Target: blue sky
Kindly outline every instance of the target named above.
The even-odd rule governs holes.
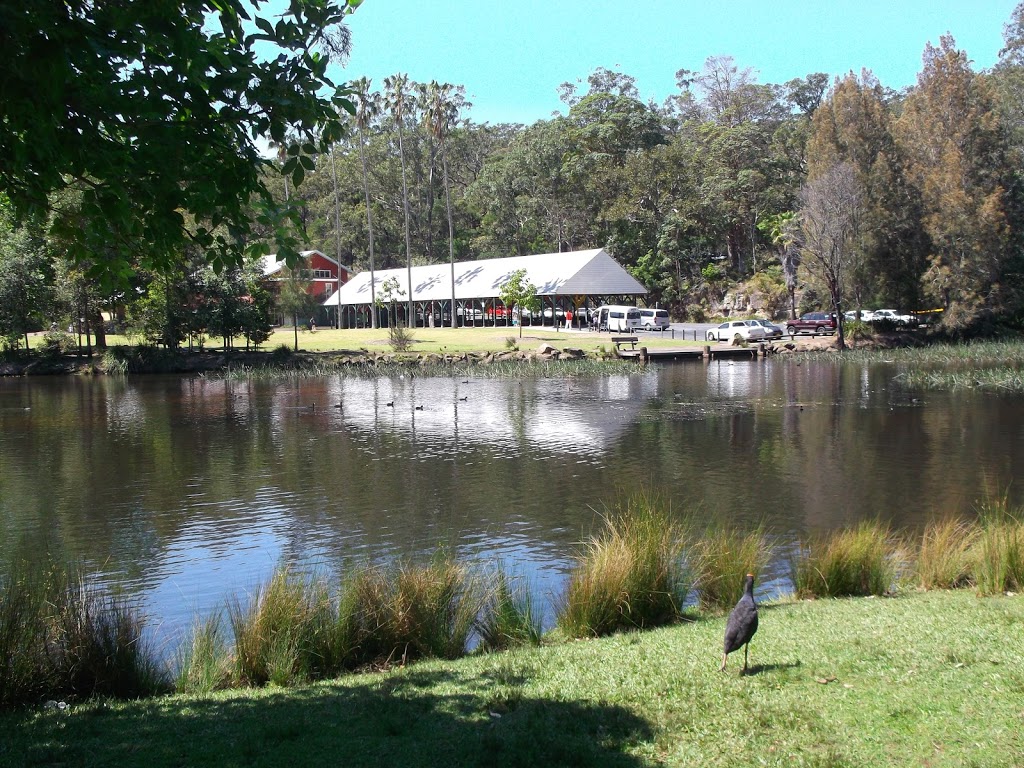
[[[561,82],[583,80],[598,66],[634,76],[643,99],[660,102],[676,91],[675,72],[680,69],[700,70],[709,55],[731,55],[738,66],[754,68],[759,83],[780,83],[818,71],[834,76],[868,67],[885,86],[898,89],[915,83],[925,45],[950,32],[980,71],[997,62],[1004,27],[1018,0],[772,0],[619,0],[366,0],[349,21],[353,36],[352,58],[336,79],[372,78],[374,88],[380,90],[384,77],[402,71],[420,83],[432,80],[464,85],[473,107],[465,116],[479,123],[533,122],[564,110],[556,91]]]

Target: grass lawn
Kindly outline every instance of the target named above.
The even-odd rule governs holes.
[[[555,331],[552,327],[525,326],[520,340],[518,328],[418,328],[412,331],[414,341],[410,351],[446,353],[501,351],[507,349],[507,339],[514,338],[517,346],[523,350],[534,350],[542,343],[547,342],[559,348],[568,347],[580,348],[589,353],[601,347],[612,350],[611,336],[626,335],[583,331]],[[298,347],[300,351],[322,352],[365,349],[382,352],[391,352],[387,329],[343,329],[319,328],[315,333],[300,328],[298,335]],[[691,335],[685,342],[677,332],[675,339],[668,333],[638,332],[639,345],[658,347],[702,346],[705,342],[694,342]],[[293,349],[296,335],[291,327],[277,328],[262,349],[271,350],[283,345]],[[123,336],[107,335],[108,346],[132,344]],[[208,338],[206,345],[207,349],[220,348],[220,338]],[[30,345],[34,347],[42,342],[43,334],[30,334]],[[244,349],[244,338],[234,341],[239,348]]]
[[[823,600],[762,606],[760,628],[751,646],[752,675],[740,676],[741,656],[732,655],[727,673],[718,673],[724,617],[663,629],[444,662],[428,661],[382,673],[354,675],[309,687],[226,692],[205,697],[178,696],[127,703],[96,703],[0,715],[0,765],[147,766],[401,765],[406,766],[644,766],[649,765],[1024,766],[1024,597],[977,598],[971,591],[935,592],[884,599]]]

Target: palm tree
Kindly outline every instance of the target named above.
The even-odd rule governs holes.
[[[436,81],[432,81],[425,89],[427,105],[427,119],[431,135],[435,140],[441,154],[448,226],[449,253],[452,279],[451,318],[451,327],[456,327],[455,296],[454,241],[454,230],[448,172],[447,155],[447,141],[450,129],[457,121],[460,110],[469,104],[465,100],[463,86],[455,87],[450,84],[439,85]]]
[[[414,319],[413,310],[413,294],[411,272],[411,250],[410,213],[406,173],[406,166],[404,150],[404,120],[410,97],[410,82],[408,77],[405,73],[400,73],[384,79],[384,86],[387,93],[385,101],[393,116],[398,130],[400,158],[401,162],[404,221],[409,296],[407,310],[407,322],[412,323]]]
[[[357,101],[355,118],[359,136],[359,144],[367,222],[371,289],[370,303],[371,309],[371,327],[375,330],[378,326],[374,277],[375,267],[374,242],[368,176],[368,171],[365,147],[365,133],[380,110],[378,95],[370,92],[371,80],[364,77],[350,83]]]

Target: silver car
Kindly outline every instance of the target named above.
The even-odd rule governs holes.
[[[762,326],[765,332],[766,338],[771,339],[780,338],[783,336],[784,332],[782,328],[771,321],[766,319],[757,319],[752,321]]]

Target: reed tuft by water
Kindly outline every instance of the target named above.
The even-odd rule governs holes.
[[[948,517],[928,523],[922,534],[915,564],[915,569],[920,586],[924,589],[951,589],[964,587],[971,583],[976,565],[973,550],[978,539],[979,529],[962,518]]]
[[[865,521],[853,528],[815,537],[802,544],[793,567],[793,581],[799,597],[828,597],[882,595],[890,591],[896,584],[902,550],[889,528],[881,523]]]
[[[986,500],[979,507],[979,530],[973,549],[975,565],[974,574],[977,591],[983,595],[997,594],[1007,591],[1024,591],[1024,515],[1020,509],[1011,509],[1007,495],[998,498]]]
[[[682,564],[683,532],[679,524],[672,519],[670,507],[659,499],[640,494],[628,499],[621,508],[604,516],[602,529],[588,542],[576,558],[558,609],[557,624],[571,637],[584,637],[605,635],[620,630],[664,625],[678,619],[687,594]]]
[[[222,615],[219,611],[204,618],[197,618],[194,623],[187,643],[179,653],[175,686],[176,692],[193,694],[208,693],[230,687],[232,678],[232,660],[224,633]]]
[[[144,634],[145,618],[139,609],[122,598],[104,593],[85,578],[53,566],[30,567],[17,564],[8,578],[0,584],[0,706],[8,707],[32,703],[42,698],[87,698],[93,696],[136,698],[162,693],[170,689],[169,673]]]
[[[294,577],[286,568],[280,568],[246,605],[236,597],[229,601],[227,610],[234,641],[234,676],[241,683],[251,685],[275,684],[284,685],[311,679],[316,665],[319,631],[323,625],[323,614],[331,611],[325,590],[311,579]]]
[[[731,609],[742,595],[747,573],[759,574],[765,569],[772,557],[772,548],[763,526],[759,526],[752,531],[741,531],[730,526],[716,523],[709,527],[691,548],[690,555],[700,605],[704,610],[718,611]]]
[[[503,569],[498,569],[490,579],[476,628],[480,641],[480,648],[485,651],[498,651],[528,645],[539,646],[542,636],[541,618],[535,609],[529,586],[525,581],[514,581]]]

